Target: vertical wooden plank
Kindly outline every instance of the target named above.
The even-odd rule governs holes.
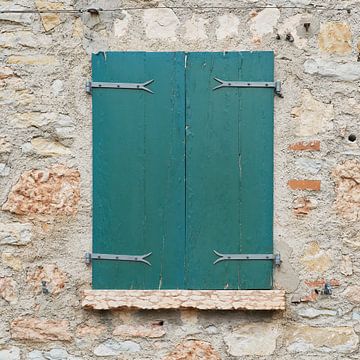
[[[224,80],[265,81],[272,81],[273,74],[272,53],[266,52],[256,53],[188,53],[186,80],[186,116],[187,120],[186,145],[186,207],[187,211],[186,224],[186,286],[190,289],[267,289],[272,287],[272,263],[268,261],[228,261],[212,265],[215,258],[213,249],[223,253],[272,253],[272,181],[273,93],[271,89],[247,89],[225,88],[214,91],[211,89],[217,84],[212,78],[217,77]]]
[[[240,175],[238,164],[238,111],[237,107],[238,92],[228,89],[212,91],[215,84],[214,77],[222,77],[226,79],[237,78],[238,60],[239,55],[235,53],[189,53],[187,61],[186,86],[186,123],[187,127],[186,140],[186,172],[187,176],[186,185],[187,202],[186,277],[186,284],[189,289],[236,289],[238,285],[238,274],[239,264],[235,262],[225,262],[221,264],[213,265],[215,258],[213,250],[239,253],[240,249],[239,208],[239,179]]]
[[[154,78],[154,83],[150,85],[155,94],[137,90],[93,89],[93,252],[115,254],[139,255],[152,252],[149,260],[153,266],[148,266],[143,263],[99,260],[93,262],[93,289],[138,289],[183,288],[184,245],[185,228],[184,221],[185,206],[184,192],[184,55],[180,53],[107,52],[93,55],[93,81],[116,82],[143,82]]]
[[[240,126],[241,180],[241,208],[240,215],[241,237],[241,253],[273,253],[273,133],[274,95],[272,89],[239,89],[240,105]],[[243,81],[274,81],[274,58],[272,52],[243,52],[240,77]],[[269,261],[243,261],[240,268],[240,289],[272,289],[273,264]]]

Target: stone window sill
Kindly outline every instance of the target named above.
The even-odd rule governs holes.
[[[203,310],[285,310],[285,290],[84,290],[82,301],[82,306],[87,309],[102,310],[109,310],[129,308],[136,309],[180,309],[191,308]]]

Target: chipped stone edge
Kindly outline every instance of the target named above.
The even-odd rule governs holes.
[[[86,309],[101,310],[109,310],[129,308],[138,309],[179,309],[190,308],[202,310],[285,310],[285,290],[84,290],[82,296],[82,307]]]

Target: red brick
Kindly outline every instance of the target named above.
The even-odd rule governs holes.
[[[313,291],[308,295],[300,299],[302,300],[299,301],[304,302],[313,302],[317,300],[319,295],[319,293],[314,290],[315,291]]]
[[[291,179],[293,180],[289,180],[288,183],[289,187],[293,190],[304,190],[315,191],[319,191],[321,186],[321,181],[319,180],[299,180]]]
[[[289,145],[289,150],[298,151],[320,151],[320,141],[316,140],[309,142],[299,142]]]
[[[325,286],[326,280],[324,279],[319,279],[315,280],[309,280],[305,281],[305,283],[308,287],[315,288],[321,288]],[[336,287],[334,286],[339,286],[340,284],[339,280],[335,279],[331,279],[329,282],[331,286]]]

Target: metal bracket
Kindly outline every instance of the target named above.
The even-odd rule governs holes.
[[[87,252],[86,254],[85,252],[85,262],[86,264],[90,264],[93,260],[109,260],[124,261],[141,262],[146,263],[146,264],[151,266],[151,263],[144,258],[146,258],[152,254],[152,252],[142,255],[123,255],[107,254],[91,253]]]
[[[102,88],[121,89],[142,90],[153,94],[153,91],[146,87],[148,85],[155,81],[153,79],[142,83],[123,83],[101,82],[94,82],[88,81],[86,84],[86,93],[91,94],[92,87],[93,88]]]
[[[272,82],[256,82],[234,81],[230,81],[222,80],[218,78],[214,78],[214,79],[221,84],[217,86],[212,89],[214,90],[225,87],[231,87],[246,88],[250,87],[251,88],[274,88],[274,90],[275,94],[281,97],[282,97],[281,88],[281,81],[279,80]]]
[[[213,250],[216,255],[220,257],[219,258],[215,260],[213,264],[217,264],[218,262],[232,260],[273,260],[276,266],[280,266],[281,262],[281,259],[280,254],[224,254],[220,253],[215,250]]]

